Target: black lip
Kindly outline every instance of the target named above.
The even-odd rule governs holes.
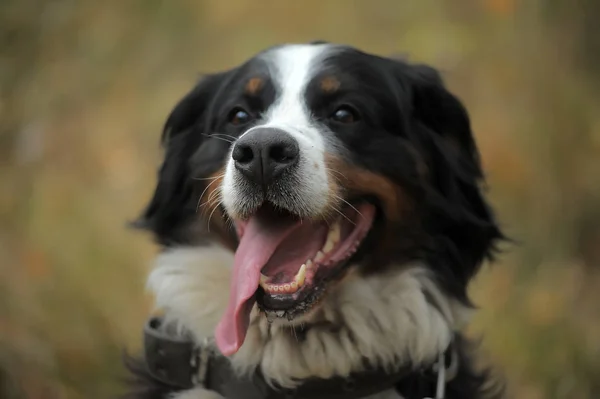
[[[271,296],[266,294],[259,286],[257,293],[257,304],[260,310],[270,315],[280,318],[286,318],[291,321],[296,317],[308,312],[326,291],[326,284],[318,284],[311,288],[307,293],[303,299],[292,300],[289,298],[284,298],[280,295]],[[288,306],[283,306],[286,302]]]
[[[267,310],[289,310],[293,308],[298,304],[308,299],[311,293],[316,286],[306,290],[300,291],[300,295],[295,298],[288,294],[279,295],[277,294],[273,295],[267,294],[260,286],[258,289],[256,295],[257,303]]]

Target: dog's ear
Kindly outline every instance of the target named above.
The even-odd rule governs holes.
[[[435,69],[426,65],[415,65],[410,67],[409,74],[413,116],[443,140],[437,142],[447,148],[440,148],[447,156],[452,157],[452,162],[461,172],[469,174],[478,179],[483,178],[479,155],[471,129],[470,119],[467,111],[461,101],[446,88],[439,72]]]
[[[164,126],[161,141],[164,151],[164,158],[157,177],[158,182],[151,200],[139,218],[132,223],[133,227],[152,231],[160,243],[165,245],[185,240],[185,224],[192,220],[196,210],[190,168],[190,158],[199,149],[206,137],[205,133],[210,130],[210,108],[214,98],[222,84],[225,73],[205,76],[184,98],[180,100],[171,112]]]
[[[435,205],[436,212],[431,217],[431,224],[435,225],[439,233],[453,241],[469,277],[476,272],[482,260],[492,255],[496,242],[502,235],[495,221],[494,216],[481,191],[484,180],[479,154],[471,129],[470,118],[462,102],[446,88],[438,71],[428,66],[404,64],[409,91],[411,119],[416,126],[418,138],[428,150],[429,176],[431,187],[430,198]]]

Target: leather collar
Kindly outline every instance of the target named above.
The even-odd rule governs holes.
[[[231,368],[229,360],[213,350],[211,345],[198,345],[189,337],[174,336],[161,329],[162,319],[157,316],[149,319],[144,328],[144,339],[145,359],[149,372],[154,379],[177,390],[190,389],[197,386],[201,386],[219,393],[227,399],[309,399],[358,399],[394,388],[399,382],[412,373],[420,373],[426,378],[435,380],[435,374],[431,367],[419,370],[408,367],[391,373],[381,368],[353,374],[346,378],[338,377],[327,379],[306,379],[295,389],[278,389],[267,384],[259,371],[247,378],[238,378]]]

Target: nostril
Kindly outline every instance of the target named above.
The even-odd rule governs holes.
[[[253,160],[254,156],[253,149],[249,146],[245,145],[237,144],[234,148],[232,152],[232,157],[234,161],[244,164],[249,163]]]
[[[285,163],[289,161],[290,161],[291,155],[289,149],[288,149],[284,146],[275,146],[270,148],[269,153],[269,158],[273,160],[278,163]]]
[[[298,156],[298,149],[297,145],[293,144],[289,144],[285,144],[275,145],[269,148],[269,152],[268,155],[271,160],[277,163],[282,163],[282,164],[294,162]]]

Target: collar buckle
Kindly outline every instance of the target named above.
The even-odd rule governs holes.
[[[206,380],[211,353],[211,347],[208,339],[204,340],[200,345],[196,345],[189,337],[179,334],[174,334],[168,331],[168,326],[163,325],[162,319],[158,317],[153,317],[146,324],[144,330],[144,342],[145,358],[148,371],[155,379],[165,384],[181,389],[189,389],[199,384],[205,384]]]

